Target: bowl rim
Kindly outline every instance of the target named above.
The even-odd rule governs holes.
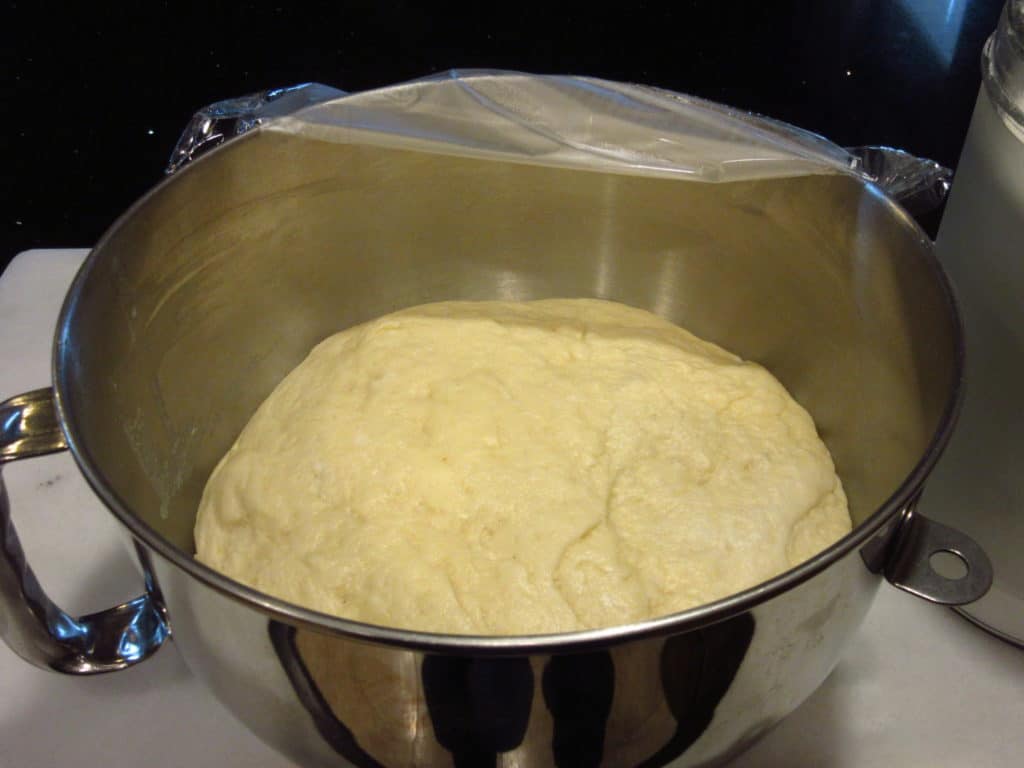
[[[932,242],[915,220],[876,185],[852,173],[847,174],[878,200],[920,246],[921,254],[945,301],[953,339],[950,393],[936,428],[917,463],[885,501],[852,531],[812,558],[765,581],[734,594],[680,612],[611,627],[544,634],[510,635],[458,635],[379,626],[324,613],[277,598],[231,579],[177,547],[132,512],[131,508],[112,488],[84,444],[79,423],[68,396],[71,365],[65,362],[71,355],[70,333],[77,305],[97,264],[104,258],[105,245],[155,195],[193,167],[212,162],[223,151],[256,139],[264,130],[257,129],[203,155],[174,176],[167,177],[142,196],[111,225],[86,257],[66,294],[57,321],[52,349],[51,372],[58,418],[69,449],[83,476],[107,508],[139,543],[205,586],[274,620],[307,629],[400,648],[443,654],[512,655],[580,650],[637,640],[651,636],[683,633],[726,620],[802,584],[870,541],[891,519],[911,507],[951,437],[963,399],[965,348],[963,322],[953,288],[935,253]]]

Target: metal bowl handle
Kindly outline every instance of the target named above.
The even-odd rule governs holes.
[[[982,548],[970,537],[958,530],[934,521],[916,511],[916,500],[905,511],[889,550],[884,569],[886,579],[898,588],[940,605],[957,606],[973,602],[984,596],[992,585],[993,573],[991,562]],[[952,555],[959,561],[961,573],[952,576],[944,574],[935,567],[934,557],[942,554]]]
[[[27,562],[11,519],[7,493],[0,473],[0,543],[3,547],[0,562],[0,636],[16,654],[37,667],[70,674],[92,674],[123,669],[150,657],[170,635],[161,603],[149,592],[127,603],[75,619],[63,611],[47,597]],[[52,389],[46,388],[19,395],[0,404],[0,466],[7,462],[67,449],[56,412]]]

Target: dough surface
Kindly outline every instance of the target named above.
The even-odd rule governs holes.
[[[769,373],[647,312],[611,302],[583,298],[527,302],[445,302],[406,309],[336,334],[319,344],[264,402],[208,479],[195,527],[198,559],[257,590],[321,611],[378,625],[461,634],[508,635],[558,632],[621,624],[683,610],[754,586],[815,554],[851,530],[845,493],[810,417]]]

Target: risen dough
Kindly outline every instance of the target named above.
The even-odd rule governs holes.
[[[769,373],[645,311],[598,300],[550,300],[525,303],[451,302],[413,307],[339,333],[319,344],[262,405],[209,478],[195,527],[198,559],[259,590],[317,610],[379,625],[468,634],[548,633],[612,625],[671,613],[740,591],[808,558],[850,530],[845,494],[810,417]]]

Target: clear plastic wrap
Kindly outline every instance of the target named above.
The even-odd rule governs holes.
[[[905,151],[885,146],[864,146],[847,149],[854,159],[853,169],[886,191],[889,196],[901,203],[911,214],[918,215],[933,210],[941,205],[947,197],[952,181],[953,171],[934,161],[917,157]]]
[[[343,91],[316,83],[305,83],[299,85],[274,89],[220,101],[202,108],[195,113],[178,140],[165,169],[166,174],[172,174],[199,156],[230,139],[241,135],[276,117],[290,114],[305,107],[345,95]]]
[[[367,92],[348,94],[312,83],[217,103],[198,112],[176,148],[167,172],[172,172],[207,148],[259,125],[326,141],[370,143],[427,151],[622,173],[675,176],[705,183],[822,173],[854,173],[878,184],[897,199],[914,200],[918,209],[940,204],[948,187],[950,172],[935,163],[886,147],[862,147],[850,152],[817,135],[782,122],[690,96],[647,86],[624,84],[594,78],[490,71],[453,71]],[[284,103],[280,94],[289,94],[291,104]]]

